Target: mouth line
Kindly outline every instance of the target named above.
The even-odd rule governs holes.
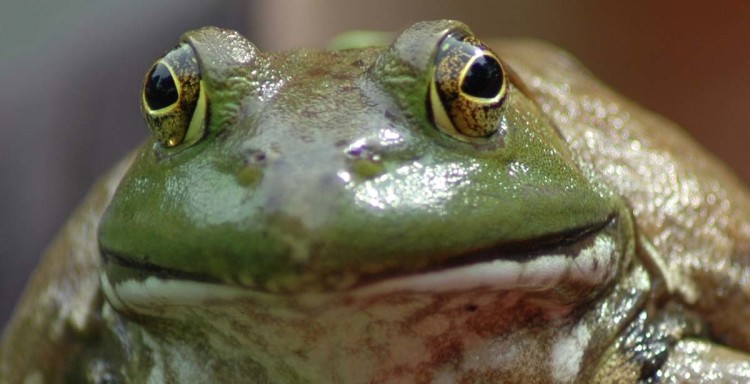
[[[188,280],[198,282],[213,284],[225,284],[227,283],[218,278],[207,274],[188,272],[160,266],[147,262],[142,262],[127,258],[122,256],[116,252],[110,251],[100,245],[100,252],[105,267],[110,264],[122,268],[126,269],[133,275],[132,277],[139,280],[144,280],[151,277],[155,277],[165,280]]]
[[[602,221],[588,226],[531,240],[464,253],[434,267],[402,273],[381,273],[361,279],[349,290],[355,297],[370,297],[399,292],[424,293],[444,293],[475,290],[488,291],[506,291],[513,290],[531,292],[549,291],[564,287],[597,287],[612,279],[619,269],[620,251],[620,242],[617,232],[617,216],[613,214]],[[580,292],[591,291],[587,288]]]
[[[371,285],[390,279],[407,278],[416,274],[440,273],[477,266],[488,265],[493,262],[526,263],[542,256],[551,254],[555,252],[564,254],[571,253],[576,246],[581,245],[594,237],[613,223],[616,218],[616,214],[610,214],[604,220],[588,225],[564,231],[548,234],[530,239],[512,242],[460,253],[449,257],[444,261],[433,266],[412,271],[399,272],[391,270],[383,271],[360,277],[357,284],[349,289],[365,288]],[[574,259],[576,256],[567,256]]]
[[[614,221],[615,215],[612,214],[602,221],[589,225],[549,234],[527,240],[517,241],[474,251],[466,252],[460,255],[454,256],[439,266],[439,269],[446,269],[501,259],[523,262],[534,258],[539,255],[554,250],[573,246],[579,243],[604,229]]]
[[[617,215],[611,214],[600,222],[560,232],[549,234],[531,239],[502,244],[477,250],[473,250],[450,256],[446,260],[431,267],[408,271],[387,270],[360,276],[355,284],[345,289],[353,291],[366,290],[370,287],[390,280],[407,279],[414,276],[447,273],[453,271],[482,268],[493,264],[497,267],[502,263],[507,270],[508,263],[522,264],[531,262],[537,258],[554,253],[567,254],[569,259],[576,257],[568,255],[578,245],[585,243],[614,222]],[[110,265],[122,270],[126,270],[129,278],[143,281],[153,277],[164,280],[186,280],[202,283],[222,285],[236,285],[240,288],[254,289],[250,287],[244,287],[238,282],[228,282],[208,274],[183,271],[125,257],[100,245],[100,251],[105,267]]]

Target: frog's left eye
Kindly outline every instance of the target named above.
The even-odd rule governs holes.
[[[433,122],[443,132],[462,141],[488,137],[498,131],[500,114],[507,96],[508,84],[506,72],[501,62],[493,52],[471,35],[451,33],[441,40],[435,59],[430,86],[428,104],[432,113]]]
[[[165,148],[171,148],[179,145],[188,146],[195,143],[204,136],[206,124],[206,111],[207,103],[199,66],[193,49],[188,44],[182,44],[169,52],[152,66],[144,80],[141,103],[144,116],[152,133],[158,142]]]

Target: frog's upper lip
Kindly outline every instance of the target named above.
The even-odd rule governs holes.
[[[579,243],[583,240],[602,230],[614,221],[616,215],[609,215],[604,220],[587,225],[563,231],[549,234],[531,239],[506,243],[485,249],[465,253],[452,258],[441,265],[441,269],[445,269],[453,267],[482,262],[495,260],[499,258],[511,258],[516,261],[523,262],[534,258],[539,254],[548,252],[551,249],[568,247]]]
[[[560,274],[562,269],[570,269],[579,257],[577,268],[582,271],[581,264],[588,263],[582,269],[591,268],[593,274],[590,280],[604,278],[601,274],[606,272],[604,266],[610,266],[611,256],[581,255],[590,243],[596,242],[597,234],[604,232],[610,233],[614,231],[617,216],[612,214],[602,221],[558,233],[554,233],[528,240],[501,244],[496,246],[458,254],[435,266],[430,268],[404,272],[389,270],[360,277],[355,285],[349,288],[352,292],[361,294],[386,292],[395,290],[424,291],[464,289],[487,284],[501,285],[526,278],[526,285],[532,280],[545,278],[550,281],[551,274]],[[165,280],[187,280],[198,282],[223,285],[228,283],[208,274],[182,271],[125,257],[100,246],[104,262],[117,269],[126,271],[129,278],[144,279],[154,277]],[[615,251],[613,245],[605,247],[609,254]],[[535,273],[523,275],[527,270]]]
[[[517,289],[535,291],[550,289],[558,285],[561,281],[592,286],[601,284],[614,276],[619,265],[620,236],[617,215],[612,213],[605,220],[578,228],[525,241],[506,244],[461,254],[453,257],[436,267],[406,274],[386,274],[372,275],[361,281],[351,290],[358,295],[376,295],[399,291],[420,292],[442,292],[474,289],[479,287],[502,290]]]

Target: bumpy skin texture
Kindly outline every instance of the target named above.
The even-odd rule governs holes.
[[[0,382],[58,382],[85,379],[95,382],[126,379],[135,382],[197,380],[231,381],[245,379],[299,381],[358,381],[567,382],[575,381],[630,382],[661,379],[665,382],[693,382],[740,381],[750,374],[747,351],[750,347],[747,282],[750,239],[750,202],[745,188],[724,167],[669,122],[616,95],[594,79],[575,61],[559,49],[533,41],[499,41],[490,43],[499,57],[512,66],[546,117],[554,122],[583,170],[600,178],[628,203],[635,218],[636,258],[622,267],[614,283],[579,305],[561,302],[554,306],[515,305],[544,298],[508,292],[492,297],[474,291],[464,295],[396,295],[348,308],[346,296],[323,312],[313,304],[297,303],[294,298],[260,294],[247,297],[221,299],[202,307],[182,306],[151,308],[149,314],[118,314],[103,298],[98,276],[102,266],[95,228],[130,160],[125,160],[97,186],[58,237],[35,274],[0,346]],[[285,361],[302,361],[313,353],[329,354],[337,360],[296,373]],[[326,338],[361,337],[361,349],[338,350],[326,344]],[[264,353],[281,356],[279,360],[249,355],[267,365],[261,366],[241,352],[260,341]],[[406,327],[412,338],[400,336],[398,346],[388,345],[382,340]],[[497,337],[480,348],[466,349],[468,338]],[[394,354],[402,364],[375,371],[372,364],[389,364]],[[559,356],[577,357],[581,366],[566,366]],[[229,119],[234,111],[215,111],[216,119]],[[394,316],[406,316],[408,320],[388,326]],[[255,329],[242,322],[247,317],[255,318]],[[480,366],[484,363],[502,367],[494,371]],[[411,93],[401,93],[405,99],[422,97]],[[301,61],[313,53],[292,56]],[[243,337],[231,337],[234,327]],[[442,371],[429,371],[434,362]],[[413,60],[425,57],[415,50]],[[305,318],[317,316],[317,324]],[[218,49],[215,57],[228,54]],[[352,364],[343,371],[341,362]],[[217,105],[233,106],[214,99]]]
[[[666,280],[663,300],[680,302],[698,313],[709,325],[711,336],[728,345],[745,351],[750,350],[750,292],[747,279],[750,274],[750,201],[746,187],[723,165],[690,138],[675,124],[617,95],[590,76],[574,59],[555,48],[538,42],[496,43],[496,48],[524,78],[544,111],[553,119],[583,164],[594,169],[627,200],[634,214],[639,234],[654,245],[651,253],[641,249],[643,259],[659,258],[660,272],[654,278]],[[730,352],[716,353],[713,358],[719,363],[712,365],[701,359],[722,347],[695,347],[701,342],[689,341],[677,348],[664,372],[674,376],[668,380],[697,382],[705,374],[707,383],[721,377],[721,371],[728,370],[727,380],[748,377],[747,355]],[[686,373],[689,360],[702,362],[698,372]]]
[[[727,168],[694,142],[674,124],[619,97],[593,79],[570,57],[538,42],[507,46],[497,45],[500,52],[508,50],[521,55],[508,58],[529,85],[543,109],[554,120],[573,150],[579,155],[583,164],[594,169],[630,203],[641,234],[651,241],[666,268],[664,278],[668,280],[675,296],[696,309],[709,320],[717,337],[736,347],[750,350],[749,293],[745,282],[750,272],[750,201],[747,190]]]
[[[0,383],[20,383],[63,382],[74,361],[89,341],[96,339],[100,328],[100,310],[103,303],[98,274],[101,264],[97,240],[97,225],[120,180],[131,163],[131,155],[116,166],[94,186],[82,204],[69,220],[53,242],[32,277],[9,324],[3,333],[0,348]]]

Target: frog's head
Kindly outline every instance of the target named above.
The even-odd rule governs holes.
[[[424,292],[481,289],[548,291],[561,300],[576,300],[595,293],[616,275],[623,247],[619,200],[577,167],[563,140],[506,64],[459,22],[421,22],[404,31],[388,48],[263,53],[237,33],[208,27],[189,33],[148,71],[143,87],[142,110],[154,137],[143,146],[122,182],[100,226],[100,243],[104,261],[103,279],[110,300],[135,300],[151,281],[195,281],[264,292],[351,292],[376,295],[399,291]]]

